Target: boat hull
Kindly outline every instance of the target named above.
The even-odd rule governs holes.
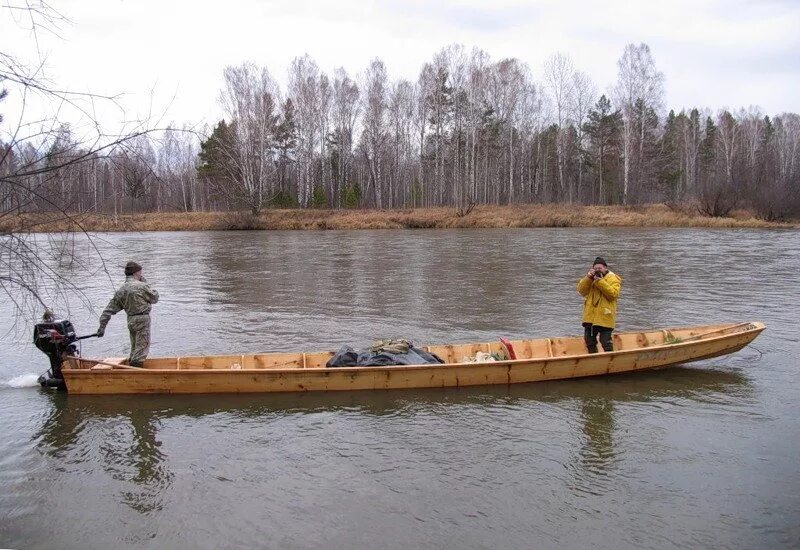
[[[114,369],[96,370],[88,368],[62,368],[69,393],[79,394],[208,393],[247,393],[370,390],[449,387],[526,383],[624,373],[665,367],[733,353],[748,345],[765,327],[760,323],[747,323],[716,331],[722,333],[712,337],[669,344],[651,345],[607,353],[565,355],[483,363],[453,363],[412,366],[325,368],[174,368]]]

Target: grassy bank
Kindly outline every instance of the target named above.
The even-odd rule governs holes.
[[[690,208],[676,209],[661,204],[636,207],[559,205],[479,206],[465,216],[458,216],[454,208],[433,208],[402,210],[267,210],[256,216],[240,212],[155,213],[114,216],[93,214],[79,214],[68,219],[58,214],[33,214],[0,218],[0,232],[27,231],[50,232],[75,230],[98,231],[180,231],[257,229],[266,230],[342,230],[367,229],[470,228],[575,227],[688,227],[723,228],[800,228],[800,223],[776,223],[759,220],[747,211],[737,211],[731,217],[715,218],[700,215]]]

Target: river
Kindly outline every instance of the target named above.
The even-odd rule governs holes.
[[[318,232],[222,232],[102,234],[94,239],[111,276],[100,265],[59,267],[84,294],[84,301],[73,296],[68,313],[80,334],[92,332],[128,258],[138,261],[163,298],[154,308],[151,356],[280,350],[332,350],[345,343],[358,347],[380,337],[404,337],[418,344],[580,334],[581,300],[574,285],[598,253],[623,277],[619,330],[723,322],[764,321],[768,328],[752,345],[734,355],[658,371],[574,381],[458,389],[237,396],[79,396],[44,391],[32,385],[48,360],[30,344],[30,321],[16,321],[6,295],[0,313],[0,547],[23,548],[574,548],[797,548],[800,543],[800,399],[798,304],[800,300],[800,235],[797,231],[597,228],[557,229]],[[128,342],[123,314],[113,318],[104,338],[84,341],[81,352],[87,357],[125,356]],[[76,249],[83,255],[90,245],[79,237]]]

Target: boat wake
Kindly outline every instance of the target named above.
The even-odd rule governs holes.
[[[34,387],[38,385],[38,374],[27,373],[27,374],[18,375],[8,380],[0,382],[0,387],[13,388],[23,388]]]

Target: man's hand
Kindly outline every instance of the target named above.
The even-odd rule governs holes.
[[[590,269],[586,275],[590,280],[595,278],[595,273],[594,269]]]
[[[96,332],[96,336],[99,337],[103,337],[104,335],[105,329],[104,327],[100,327]]]

